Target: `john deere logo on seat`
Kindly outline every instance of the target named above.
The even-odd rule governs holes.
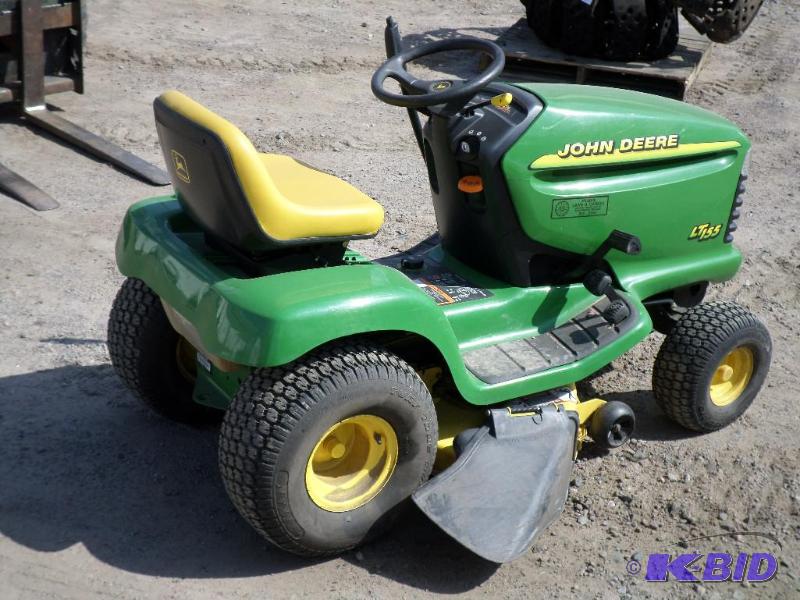
[[[190,176],[187,162],[184,156],[175,150],[173,149],[171,153],[176,175],[182,180],[187,183],[190,183]]]

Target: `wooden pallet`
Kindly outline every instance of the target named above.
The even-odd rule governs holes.
[[[666,58],[651,62],[615,62],[598,59],[572,56],[544,45],[528,26],[525,19],[521,19],[495,41],[505,50],[506,66],[503,76],[507,80],[517,82],[564,82],[615,87],[652,93],[682,100],[703,66],[711,47],[711,42],[687,27],[681,35],[675,52]]]

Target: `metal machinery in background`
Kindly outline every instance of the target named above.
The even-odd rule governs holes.
[[[170,179],[163,170],[106,140],[80,127],[49,110],[45,98],[54,93],[69,91],[84,93],[82,53],[84,36],[84,6],[80,0],[0,0],[0,105],[11,104],[18,106],[20,116],[28,123],[45,130],[61,139],[150,183],[157,185],[167,185]],[[0,191],[37,210],[48,210],[58,207],[58,202],[31,182],[0,164]]]
[[[712,43],[706,38],[690,30],[681,32],[677,48],[668,57],[652,60],[624,61],[578,56],[563,51],[546,44],[537,36],[532,35],[525,19],[521,19],[498,37],[497,42],[504,50],[506,61],[503,77],[508,81],[525,82],[573,83],[621,88],[644,92],[682,100],[700,72],[709,54]]]
[[[683,15],[698,32],[705,35],[714,42],[727,43],[738,39],[750,25],[757,14],[764,0],[675,0],[675,4],[680,8]]]
[[[727,43],[737,39],[751,24],[764,0],[521,0],[526,9],[528,24],[543,42],[568,54],[623,61],[660,59],[669,56],[676,49],[679,39],[678,10],[700,34],[715,42]]]
[[[737,39],[751,24],[764,0],[521,0],[527,15],[496,40],[503,47],[506,58],[505,79],[517,82],[560,82],[607,86],[653,93],[682,100],[702,67],[713,42],[727,43]],[[693,27],[679,31],[679,10]]]

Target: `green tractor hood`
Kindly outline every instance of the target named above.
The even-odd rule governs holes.
[[[502,168],[521,225],[526,234],[537,241],[559,249],[580,254],[591,254],[615,228],[639,237],[642,243],[641,255],[630,257],[617,252],[608,260],[624,288],[644,298],[676,286],[676,279],[703,281],[727,279],[739,268],[740,256],[731,243],[733,227],[729,228],[738,181],[751,143],[734,124],[706,110],[666,98],[631,91],[585,86],[553,84],[529,84],[518,86],[537,95],[545,105],[543,111],[503,157]],[[703,237],[697,231],[711,231]]]

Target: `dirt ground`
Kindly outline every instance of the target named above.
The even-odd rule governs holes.
[[[404,598],[439,594],[494,598],[628,598],[633,597],[786,598],[800,595],[800,473],[798,445],[797,373],[800,306],[800,208],[797,182],[798,140],[800,136],[800,72],[796,69],[800,8],[795,0],[768,0],[753,27],[737,44],[716,47],[688,100],[731,118],[753,139],[752,179],[736,241],[747,258],[736,280],[713,288],[710,296],[741,301],[766,321],[774,339],[774,359],[768,383],[747,415],[714,435],[695,436],[668,422],[655,406],[650,389],[651,366],[661,338],[655,334],[591,383],[605,398],[629,401],[639,417],[638,438],[625,449],[603,457],[589,451],[579,460],[565,513],[527,556],[501,567],[485,563],[459,547],[416,512],[381,540],[339,558],[310,562],[279,552],[258,537],[231,507],[216,470],[216,430],[197,430],[161,420],[139,405],[112,372],[105,344],[107,313],[121,280],[114,263],[114,240],[125,209],[136,199],[167,192],[138,182],[5,116],[0,121],[0,160],[61,200],[61,209],[39,214],[0,197],[0,546],[0,598]],[[369,92],[369,77],[382,59],[383,18],[392,13],[415,42],[462,33],[494,38],[523,14],[519,1],[340,0],[219,2],[211,0],[90,1],[86,96],[66,95],[51,98],[71,119],[160,164],[150,102],[167,88],[180,88],[242,126],[261,149],[288,153],[345,177],[386,206],[387,222],[378,238],[358,246],[373,257],[409,246],[435,229],[425,175],[403,111],[380,103]],[[658,584],[626,573],[627,561],[654,552],[681,552],[680,540],[731,532],[756,532],[775,537],[725,536],[688,544],[700,551],[772,551],[781,561],[776,579],[765,584]]]

